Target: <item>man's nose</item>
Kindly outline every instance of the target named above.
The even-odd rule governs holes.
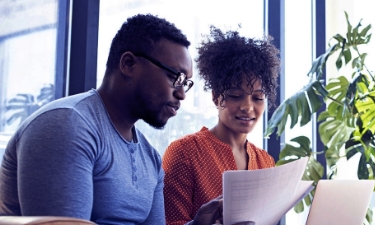
[[[174,90],[174,96],[179,100],[183,100],[185,99],[185,95],[186,95],[183,87],[180,87]]]

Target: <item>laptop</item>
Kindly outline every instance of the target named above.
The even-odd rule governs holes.
[[[305,225],[362,225],[371,199],[375,184],[375,180],[320,180],[318,183],[307,220]]]

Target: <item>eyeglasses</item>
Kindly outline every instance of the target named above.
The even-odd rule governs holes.
[[[148,60],[154,64],[155,65],[177,76],[175,79],[173,83],[173,85],[176,89],[182,87],[183,87],[185,93],[189,91],[192,86],[193,86],[194,82],[190,80],[188,80],[186,74],[179,72],[172,68],[144,54],[140,53],[134,53],[134,55],[138,57],[142,57]]]

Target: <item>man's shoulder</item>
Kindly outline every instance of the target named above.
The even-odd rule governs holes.
[[[90,91],[70,96],[58,99],[51,102],[44,107],[46,109],[65,108],[71,108],[76,107],[80,105],[92,105],[92,103],[95,103],[101,101],[99,96],[98,95],[95,90],[90,90]]]
[[[32,114],[20,125],[19,130],[28,127],[30,123],[38,121],[38,123],[44,123],[50,121],[56,121],[57,119],[62,117],[67,118],[67,115],[76,115],[83,118],[87,118],[90,114],[95,115],[98,110],[94,108],[100,107],[99,101],[101,101],[99,97],[94,91],[87,92],[55,100],[45,105]]]
[[[39,110],[38,110],[36,114],[39,115],[49,111],[54,111],[54,113],[59,113],[59,109],[71,109],[71,112],[75,112],[79,114],[85,114],[87,117],[87,114],[94,113],[94,115],[96,110],[97,112],[99,107],[102,108],[103,104],[101,103],[101,99],[95,91],[91,90],[91,91],[70,96],[55,100],[46,105]]]

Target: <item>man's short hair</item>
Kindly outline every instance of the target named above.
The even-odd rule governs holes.
[[[162,18],[149,14],[144,15],[139,14],[129,18],[124,22],[112,41],[106,67],[107,65],[107,71],[111,71],[118,68],[120,59],[124,52],[129,51],[136,53],[142,53],[147,54],[153,50],[156,43],[162,39],[166,39],[182,45],[188,48],[190,44],[185,35],[173,24]]]

